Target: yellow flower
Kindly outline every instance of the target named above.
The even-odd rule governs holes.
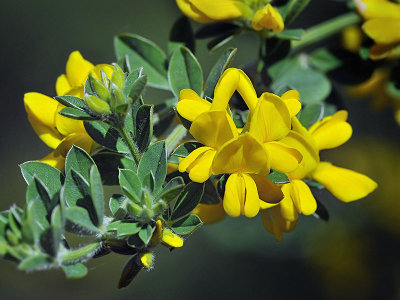
[[[377,184],[367,176],[350,170],[334,166],[328,162],[320,162],[319,155],[319,150],[335,148],[346,142],[352,136],[352,129],[349,123],[346,122],[347,118],[347,111],[339,111],[333,115],[326,117],[312,126],[308,131],[304,128],[296,118],[292,118],[293,130],[287,137],[282,140],[285,144],[290,145],[299,150],[303,157],[302,161],[297,169],[287,173],[291,183],[283,185],[282,190],[285,196],[281,203],[271,209],[271,215],[267,212],[262,213],[264,225],[268,231],[273,233],[278,241],[280,240],[282,232],[287,232],[291,230],[297,220],[297,213],[301,213],[306,215],[310,215],[314,213],[317,207],[317,203],[308,186],[303,180],[308,178],[317,181],[330,191],[336,198],[344,202],[351,202],[365,197],[377,188]]]
[[[195,209],[191,212],[197,215],[201,220],[204,224],[212,224],[221,221],[224,217],[225,219],[226,214],[223,207],[223,203],[221,200],[219,203],[215,204],[205,204],[201,203],[197,205]]]
[[[348,27],[342,31],[341,38],[343,47],[347,50],[354,53],[358,53],[359,50],[362,44],[363,39],[363,35],[360,27],[356,25],[354,25]]]
[[[181,11],[188,17],[200,23],[209,23],[219,21],[226,21],[230,20],[244,17],[248,16],[252,14],[251,8],[241,0],[176,0],[178,6]]]
[[[259,31],[265,28],[271,30],[275,33],[279,33],[283,31],[284,27],[284,23],[282,17],[277,9],[273,7],[269,4],[266,5],[266,6],[256,11],[256,12],[253,17],[252,22],[252,26],[255,30]]]
[[[255,108],[249,117],[249,133],[261,142],[265,147],[269,154],[270,163],[272,168],[280,172],[290,172],[297,168],[302,159],[302,155],[299,151],[281,141],[291,132],[291,118],[297,114],[301,107],[299,100],[299,95],[297,91],[292,90],[287,92],[280,97],[271,93],[263,93],[259,99]]]
[[[354,2],[358,11],[365,20],[363,27],[364,32],[375,42],[375,45],[370,48],[370,55],[371,59],[380,59],[388,56],[392,49],[400,45],[400,5],[388,0],[354,0]]]
[[[212,166],[212,173],[216,175],[221,174],[231,174],[226,183],[223,205],[225,212],[232,217],[239,217],[241,214],[247,217],[253,217],[257,215],[260,209],[261,202],[272,203],[278,203],[283,197],[279,187],[266,177],[269,173],[269,167],[268,154],[262,144],[248,133],[245,133],[225,143],[218,151],[215,156]]]
[[[39,137],[45,144],[55,150],[40,160],[53,166],[59,169],[64,168],[65,158],[67,153],[74,144],[90,152],[95,143],[85,131],[82,121],[71,119],[61,116],[58,112],[65,107],[55,100],[49,97],[39,93],[32,92],[24,95],[24,103],[28,119],[34,130]],[[108,65],[100,65],[94,66],[89,62],[84,59],[78,51],[73,51],[67,62],[66,69],[66,73],[58,77],[56,85],[57,96],[67,94],[83,97],[85,80],[90,72],[99,77],[101,69],[109,75],[111,75],[113,67]]]
[[[280,32],[284,29],[284,23],[282,17],[277,9],[273,7],[266,1],[230,0],[176,0],[179,9],[188,17],[200,23],[225,22],[230,22],[238,19],[246,22],[251,21],[252,28],[258,31],[265,29],[273,30],[276,34]]]

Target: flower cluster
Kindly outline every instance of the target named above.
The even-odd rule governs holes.
[[[96,146],[91,137],[87,134],[83,125],[83,121],[71,119],[61,115],[59,112],[66,107],[52,98],[42,94],[34,92],[24,94],[24,102],[29,121],[36,133],[45,144],[55,150],[39,160],[62,170],[64,166],[66,154],[73,145],[77,145],[89,152]],[[94,65],[83,58],[79,51],[74,51],[70,55],[66,65],[66,73],[59,76],[56,82],[56,92],[58,96],[63,95],[70,95],[83,98],[84,94],[84,84],[89,74],[93,74],[94,77],[101,78],[101,71],[108,75],[110,78],[113,71],[113,66],[105,64]]]
[[[189,133],[203,145],[192,152],[179,163],[179,172],[188,172],[191,179],[196,182],[204,182],[213,175],[229,174],[223,199],[223,208],[228,215],[235,217],[242,215],[253,218],[261,210],[264,225],[279,241],[283,232],[291,231],[295,227],[299,214],[310,215],[316,211],[317,203],[305,180],[312,179],[323,185],[341,201],[350,202],[366,196],[377,187],[376,183],[364,175],[345,169],[334,166],[328,162],[321,162],[319,156],[320,150],[338,147],[347,141],[352,135],[352,128],[346,121],[347,111],[340,111],[317,122],[308,131],[296,117],[301,108],[298,91],[289,90],[280,97],[267,92],[258,97],[251,82],[244,72],[238,69],[229,68],[225,71],[216,86],[212,103],[204,99],[191,90],[183,90],[176,108],[181,117],[191,122]],[[228,102],[235,91],[238,91],[247,105],[249,112],[246,123],[242,129],[236,127],[230,113]],[[276,185],[267,176],[271,169],[286,174],[290,181],[280,186]],[[208,215],[213,212],[203,206],[203,215],[206,208]]]
[[[231,22],[235,20],[241,20],[246,23],[251,21],[251,26],[254,30],[259,31],[265,29],[271,30],[276,33],[281,32],[284,28],[284,23],[281,15],[278,10],[266,1],[250,0],[176,0],[178,6],[183,13],[188,17],[200,23],[209,23],[221,21],[224,22]]]

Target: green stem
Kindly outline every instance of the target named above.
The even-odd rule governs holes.
[[[169,155],[187,133],[187,129],[182,125],[177,125],[167,138],[165,141],[166,143],[167,155]]]
[[[311,45],[335,34],[341,31],[345,28],[351,25],[358,23],[362,19],[355,13],[351,12],[319,24],[306,30],[306,31],[303,35],[301,40],[292,42],[292,49],[297,51],[300,49]]]
[[[120,133],[123,138],[125,142],[128,146],[132,156],[137,166],[139,163],[140,159],[140,155],[135,145],[134,144],[130,135],[126,128],[123,126],[120,127],[122,128],[118,128],[119,133]]]
[[[95,251],[97,250],[100,245],[100,242],[94,242],[82,248],[78,249],[74,251],[67,251],[66,254],[62,255],[61,260],[63,262],[73,262],[79,260],[84,260],[92,256]]]

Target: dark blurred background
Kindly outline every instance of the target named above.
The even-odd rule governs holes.
[[[349,111],[354,133],[352,140],[340,148],[323,155],[336,164],[367,174],[379,183],[379,189],[372,195],[360,201],[348,204],[337,201],[327,192],[318,195],[329,209],[331,217],[328,223],[311,217],[301,217],[297,230],[285,236],[280,244],[262,228],[261,219],[226,219],[221,223],[202,228],[187,240],[184,248],[170,252],[163,248],[157,252],[155,269],[149,272],[142,272],[128,288],[118,291],[116,287],[121,269],[128,257],[112,255],[89,262],[89,276],[80,280],[66,280],[62,272],[55,270],[27,274],[17,270],[14,264],[0,260],[0,281],[1,299],[160,299],[237,299],[241,298],[284,299],[400,299],[400,261],[399,254],[400,220],[400,192],[399,127],[394,121],[390,110],[376,112],[370,108],[367,100],[350,100],[340,89],[335,97],[339,97]],[[4,2],[0,11],[0,26],[3,30],[0,50],[2,65],[1,80],[0,189],[2,193],[0,209],[5,210],[14,202],[23,206],[25,195],[25,185],[17,164],[45,156],[49,151],[34,133],[26,118],[23,102],[24,93],[34,91],[51,96],[55,95],[54,87],[57,76],[65,72],[65,64],[70,52],[79,49],[85,58],[96,64],[114,62],[113,36],[122,32],[133,32],[149,38],[165,49],[170,28],[180,14],[173,0],[57,1],[17,1]],[[346,8],[339,1],[313,1],[296,23],[304,28],[337,15]],[[230,44],[240,48],[234,63],[237,67],[254,59],[257,51],[257,40],[251,36],[244,36]],[[206,74],[221,53],[208,54],[204,42],[198,42],[197,54]],[[147,103],[158,103],[165,94],[148,90],[145,99]]]

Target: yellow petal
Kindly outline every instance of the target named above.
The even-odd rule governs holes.
[[[88,61],[83,58],[79,51],[75,51],[70,54],[66,66],[66,76],[69,82],[72,87],[76,87],[83,86],[89,74],[95,66]]]
[[[55,127],[55,117],[57,112],[58,102],[51,98],[42,94],[38,93],[31,92],[24,95],[24,102],[25,108],[28,114],[34,117],[41,122],[44,126],[51,127]]]
[[[110,80],[112,78],[112,74],[114,70],[114,68],[112,65],[106,64],[97,64],[91,72],[96,79],[101,80],[101,71],[103,71],[107,76]]]
[[[307,138],[295,131],[290,131],[287,137],[281,140],[281,142],[289,147],[293,148],[300,152],[303,158],[299,165],[295,170],[288,173],[289,178],[294,179],[302,179],[306,177],[313,172],[316,168],[319,162],[319,155],[318,151],[313,142],[311,135],[306,132]]]
[[[193,137],[201,143],[205,145],[213,148],[218,149],[226,142],[238,136],[237,129],[231,117],[227,115],[226,111],[208,111],[199,115],[193,122],[189,130]]]
[[[377,43],[380,44],[387,44],[400,43],[400,13],[398,19],[390,19],[386,18],[376,19],[372,19],[365,22],[363,26],[363,29],[367,35]],[[400,10],[400,6],[398,5],[398,6]]]
[[[264,144],[264,145],[268,152],[271,166],[271,168],[280,172],[285,173],[293,171],[298,167],[301,162],[303,157],[299,151],[294,148],[289,147],[281,142],[270,142]]]
[[[346,122],[347,117],[348,113],[342,110],[335,113],[334,115],[323,118],[322,120],[314,124],[309,130],[319,150],[325,149],[329,149],[337,147],[343,144],[351,138],[352,132],[352,128],[350,124]]]
[[[249,14],[250,8],[245,4],[241,1],[231,0],[217,0],[219,1],[211,0],[189,0],[193,7],[197,9],[209,18],[213,20],[220,20],[220,21],[238,18]]]
[[[147,253],[142,253],[139,255],[140,259],[141,262],[144,268],[148,269],[152,268],[153,264],[153,256],[151,252],[145,252]]]
[[[55,117],[57,109],[58,102],[51,98],[41,94],[37,93],[27,93],[24,97],[24,103],[25,107],[28,117],[30,123],[35,132],[45,144],[51,148],[55,149],[60,143],[63,137],[55,128]]]
[[[203,13],[195,7],[191,5],[191,0],[176,0],[176,2],[179,8],[182,12],[182,13],[191,19],[192,19],[200,23],[208,23],[213,22],[213,20],[209,18]]]
[[[64,157],[61,155],[56,155],[56,151],[53,151],[38,161],[40,161],[46,163],[60,170],[61,170],[64,168],[65,162],[65,157]]]
[[[251,118],[249,132],[256,138],[264,143],[279,140],[286,136],[289,133],[291,125],[291,120],[288,108],[287,107],[280,97],[271,93],[263,93]]]
[[[243,180],[244,178],[245,188],[245,198],[243,210],[242,214],[249,218],[255,217],[258,213],[260,209],[260,201],[258,192],[256,184],[252,178],[252,177],[246,174],[242,174]]]
[[[180,173],[186,172],[187,168],[201,155],[210,150],[214,150],[213,148],[207,147],[200,147],[191,152],[187,157],[180,161],[179,166],[179,172],[182,172]]]
[[[326,162],[321,162],[312,176],[312,178],[323,185],[338,199],[344,202],[354,201],[362,198],[374,191],[377,187],[377,183],[368,177],[360,173],[347,169],[334,166],[330,163]]]
[[[258,195],[262,203],[261,204],[263,209],[267,208],[264,204],[264,203],[275,204],[280,202],[283,198],[283,194],[280,187],[272,182],[270,179],[264,176],[254,174],[249,175],[251,176],[255,183],[257,187],[258,193]]]
[[[297,115],[301,108],[300,96],[298,91],[294,90],[289,90],[282,95],[281,98],[286,105],[289,111],[290,116],[291,118]]]
[[[380,18],[400,18],[400,6],[387,0],[354,0],[355,5],[358,11],[365,19]]]
[[[267,210],[262,210],[261,213],[263,224],[266,230],[274,235],[275,238],[278,242],[281,241],[283,232],[289,232],[293,230],[297,224],[297,220],[292,222],[288,220],[284,219],[280,213],[280,209],[279,206],[276,206]]]
[[[212,104],[212,110],[226,110],[229,101],[233,94],[235,90],[237,90],[247,105],[250,111],[254,110],[257,104],[258,100],[257,95],[253,86],[250,80],[246,74],[242,70],[233,68],[228,68],[222,75],[219,80],[217,84],[214,92],[214,96]]]
[[[192,181],[196,182],[201,183],[205,182],[211,175],[211,170],[212,162],[217,151],[213,150],[209,150],[200,155],[187,169],[188,174],[189,172],[189,177]]]
[[[165,229],[162,232],[161,241],[165,244],[170,247],[177,248],[179,248],[183,246],[183,239],[179,236],[174,233],[168,229],[167,228],[163,228]]]
[[[54,152],[56,156],[60,155],[66,157],[66,156],[68,152],[72,147],[74,145],[78,146],[83,149],[87,152],[90,153],[92,147],[94,143],[94,142],[90,137],[89,135],[82,133],[75,133],[69,135],[65,137],[55,150],[55,152]]]
[[[205,112],[210,110],[211,106],[211,103],[204,99],[198,96],[196,92],[190,89],[183,89],[180,93],[179,101],[176,107],[179,114],[185,119],[192,122],[196,117]]]
[[[245,193],[245,183],[242,177],[235,173],[230,175],[226,183],[225,192],[223,202],[223,207],[225,211],[229,216],[234,217],[239,217],[241,213],[242,209],[244,205]]]
[[[293,180],[290,182],[291,192],[291,196],[298,212],[306,215],[310,215],[314,213],[317,209],[317,205],[316,201],[309,188],[307,184],[301,180]]]
[[[191,213],[198,215],[201,220],[204,224],[212,224],[220,221],[225,218],[226,214],[223,207],[223,202],[221,201],[217,204],[205,204],[201,203],[197,205],[195,209]]]
[[[363,34],[359,25],[354,25],[346,28],[342,31],[342,35],[341,38],[343,47],[347,50],[351,52],[358,53],[363,41]]]
[[[259,31],[265,28],[268,29],[273,30],[273,32],[278,33],[282,32],[284,28],[284,23],[282,17],[277,9],[272,6],[268,3],[267,5],[260,9],[256,11],[256,12],[253,17],[252,22],[252,26],[255,30]]]
[[[66,136],[70,134],[77,133],[86,133],[86,132],[84,128],[83,121],[77,120],[62,116],[61,114],[57,113],[55,118],[56,120],[56,127],[59,132],[63,135]],[[58,112],[62,110],[65,106],[61,104],[58,104],[57,112],[58,110]]]
[[[291,185],[290,183],[288,184],[284,184],[282,187],[282,191],[284,195],[284,196],[283,200],[279,203],[280,212],[283,218],[286,220],[293,222],[297,221],[298,217],[298,214],[294,205],[291,195]]]
[[[269,173],[269,163],[268,154],[263,145],[254,138],[249,133],[245,133],[237,138],[227,142],[217,151],[213,162],[212,171],[215,175],[227,173],[248,173],[266,175]]]
[[[71,86],[65,74],[61,74],[57,79],[56,84],[56,92],[58,96],[62,95],[66,95],[71,90]]]

